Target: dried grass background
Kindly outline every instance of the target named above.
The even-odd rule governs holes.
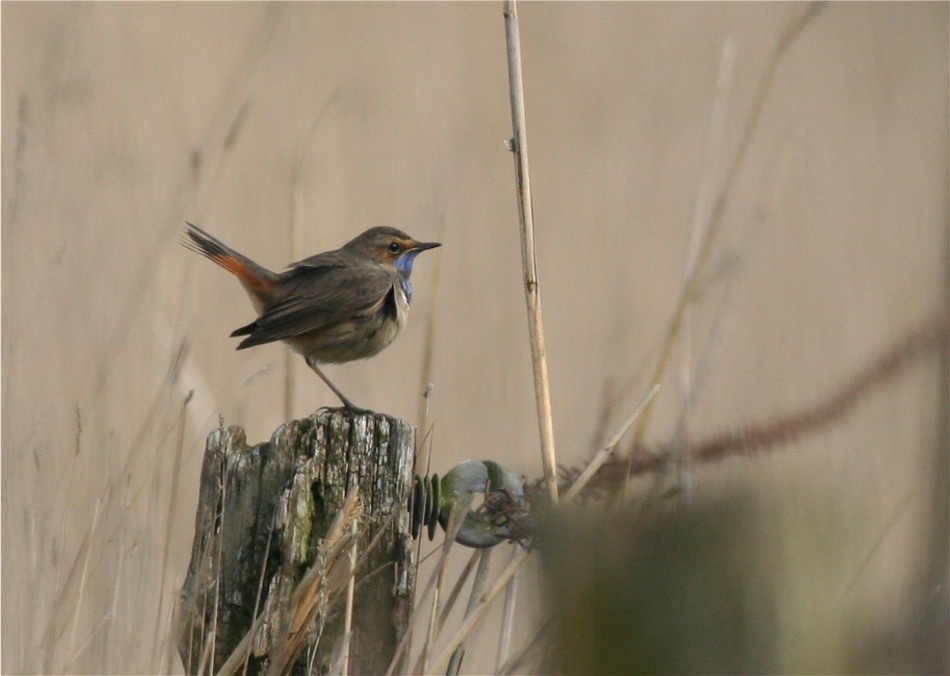
[[[510,155],[501,143],[511,135],[501,3],[6,4],[2,5],[2,603],[4,672],[155,673],[182,669],[168,641],[173,605],[187,565],[204,437],[221,416],[259,441],[281,422],[336,402],[324,385],[281,345],[236,353],[228,332],[252,319],[252,310],[235,280],[177,245],[186,218],[272,269],[339,244],[371,225],[388,224],[445,245],[416,262],[414,310],[406,332],[377,359],[330,368],[329,376],[358,404],[418,421],[427,325],[432,325],[429,422],[433,426],[434,470],[441,473],[464,458],[495,458],[532,478],[540,474]],[[647,440],[673,437],[683,410],[682,381],[702,364],[704,384],[687,417],[689,438],[701,438],[804,407],[823,397],[922,321],[946,311],[948,236],[948,6],[944,3],[849,3],[828,5],[799,38],[781,66],[727,208],[709,282],[657,402]],[[519,7],[539,261],[559,461],[581,464],[642,397],[684,280],[698,191],[705,175],[718,187],[739,140],[753,91],[784,27],[802,10],[801,4],[538,4]],[[876,626],[900,625],[930,565],[946,466],[945,362],[929,358],[871,396],[841,423],[763,457],[692,470],[693,491],[739,482],[766,499],[788,538],[789,595],[802,609],[783,626],[790,650],[835,625],[817,595],[846,588],[848,611]],[[722,48],[734,40],[735,66],[716,161],[703,167]],[[831,513],[844,530],[818,546],[809,535]],[[471,650],[464,669],[477,673],[491,666]],[[832,645],[822,665],[844,664]]]

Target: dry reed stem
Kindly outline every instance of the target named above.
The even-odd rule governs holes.
[[[792,44],[824,6],[816,2],[811,4],[794,20],[785,29],[767,65],[750,107],[748,117],[739,140],[739,145],[727,171],[725,181],[715,202],[697,252],[694,265],[674,310],[663,344],[662,350],[650,382],[660,382],[666,371],[683,324],[686,310],[699,294],[714,244],[720,229],[728,200],[733,190],[741,169],[744,165],[767,98],[779,67]],[[649,422],[652,407],[648,406],[636,434],[633,447],[638,448],[641,444]]]
[[[220,595],[215,593],[211,627],[209,632],[210,642],[208,646],[210,650],[209,661],[209,673],[215,673],[214,657],[216,652],[215,645],[218,624],[220,605]],[[226,519],[226,511],[224,507],[228,502],[228,487],[229,479],[227,466],[225,466],[221,486],[221,496],[219,504],[219,514],[218,523],[219,532],[223,533],[230,524]],[[224,538],[218,538],[216,555],[215,570],[222,570],[223,544]]]
[[[264,587],[264,582],[267,569],[267,561],[262,561],[255,598],[255,602],[252,617],[257,618],[260,610],[260,605]],[[250,661],[251,651],[246,651],[241,670],[242,676],[246,674]],[[265,551],[270,551],[275,528],[273,524],[268,530],[268,538]],[[259,624],[256,620],[253,624]],[[253,636],[253,632],[249,635]]]
[[[471,555],[460,573],[452,590],[446,599],[442,613],[439,619],[439,628],[443,627],[450,613],[458,599],[464,586],[476,565],[480,561],[483,551],[482,549],[473,549]]]
[[[485,614],[493,601],[517,571],[528,559],[529,550],[521,550],[511,561],[498,577],[488,592],[480,598],[470,614],[463,621],[444,649],[432,662],[430,672],[442,671],[445,667],[455,650],[464,640]]]
[[[653,400],[660,388],[660,384],[654,384],[647,393],[636,408],[610,440],[594,457],[567,491],[564,496],[567,501],[573,500],[594,476],[603,464],[615,450],[624,436]]]
[[[428,423],[431,396],[433,389],[432,376],[436,327],[435,319],[437,314],[433,311],[429,311],[427,318],[423,342],[422,365],[420,372],[420,388],[422,393],[417,412],[418,428],[425,433]],[[430,305],[434,309],[438,295],[443,257],[439,255],[436,259],[433,267],[431,288],[433,289]],[[436,235],[436,241],[444,241],[446,222],[443,214]],[[428,475],[428,466],[425,471],[425,475]]]
[[[520,44],[515,0],[506,0],[504,12],[506,31],[507,53],[513,133],[510,149],[514,153],[516,181],[518,197],[522,257],[535,394],[545,482],[551,501],[556,503],[558,499],[557,467],[541,307],[539,282],[535,251],[533,213],[529,174]]]
[[[180,484],[182,457],[185,446],[184,440],[186,425],[186,415],[188,406],[192,398],[192,394],[190,392],[183,400],[180,412],[176,424],[178,428],[178,437],[173,459],[170,486],[171,495],[168,501],[168,509],[166,519],[169,524],[174,522],[174,517],[177,506],[177,488]],[[172,529],[168,528],[165,532],[162,563],[159,585],[160,591],[165,589],[167,571],[171,569]],[[167,648],[163,650],[162,641],[156,640],[153,647],[152,664],[158,664],[163,667],[162,660],[158,655],[159,651],[167,655]],[[159,600],[156,612],[156,627],[162,627],[161,619],[166,595],[162,594]],[[172,642],[167,642],[169,648]]]
[[[436,579],[426,636],[421,653],[414,672],[427,674],[431,648],[438,634],[440,628],[438,620],[442,606],[445,578],[447,571],[446,559],[443,559],[435,572]]]
[[[456,535],[464,522],[464,518],[460,518],[468,509],[467,504],[464,510],[453,509],[450,517],[448,526],[445,530],[445,536],[440,550],[440,557],[434,572],[430,577],[421,595],[417,594],[415,607],[421,607],[436,587],[438,574],[447,564],[448,554],[452,547]],[[413,623],[411,623],[398,644],[389,667],[385,676],[390,676],[395,673],[395,669],[399,666],[402,656],[406,651],[411,640],[413,632]],[[425,645],[417,667],[421,667],[421,662],[426,656],[427,647]],[[418,672],[420,668],[416,668],[413,673]]]
[[[294,608],[284,645],[273,652],[268,670],[268,674],[284,674],[289,672],[307,641],[308,635],[307,628],[320,612],[320,600],[329,586],[327,596],[344,587],[353,578],[351,573],[338,574],[336,568],[344,553],[349,551],[350,538],[346,536],[350,527],[358,521],[360,513],[359,490],[355,485],[348,490],[341,508],[321,542],[322,555],[304,574],[291,594],[290,603]],[[225,675],[234,674],[244,666],[250,652],[254,635],[265,618],[262,613],[256,617],[242,639],[216,673]]]
[[[82,604],[87,580],[91,548],[87,547],[83,559],[83,564],[79,584],[78,596],[73,611],[72,623],[68,646],[67,655],[73,655],[75,646],[76,634],[79,623],[79,614]],[[91,526],[88,533],[90,540],[97,529],[101,504],[101,500],[97,497]]]
[[[361,512],[358,486],[349,487],[342,506],[325,537],[321,539],[321,549],[326,553],[304,575],[291,596],[291,604],[295,606],[285,644],[276,657],[272,659],[268,674],[285,674],[290,672],[297,657],[305,646],[308,638],[307,628],[321,611],[321,598],[343,587],[344,583],[348,584],[351,576],[345,573],[341,580],[336,568],[348,544],[346,536],[350,526],[358,520]]]
[[[481,596],[486,582],[491,561],[493,549],[489,548],[483,551],[479,559],[477,568],[470,593],[469,601],[467,605],[464,617],[468,617],[472,612],[474,608]],[[458,675],[465,648],[464,643],[460,643],[453,654],[446,671],[446,676],[456,676]]]
[[[453,506],[445,533],[440,558],[426,591],[431,588],[434,580],[434,595],[425,642],[413,673],[430,673],[429,664],[432,647],[441,630],[440,613],[441,601],[444,596],[445,579],[448,569],[448,555],[458,533],[463,525],[465,517],[471,505],[471,495],[468,501],[456,502]]]
[[[552,620],[549,616],[536,631],[534,636],[522,647],[521,652],[507,661],[496,669],[496,673],[500,675],[519,673],[531,673],[523,667],[527,660],[533,656],[532,654],[541,651],[541,642],[547,635],[552,625]]]
[[[724,133],[726,115],[733,77],[736,47],[734,39],[730,35],[724,42],[721,55],[715,93],[703,155],[703,166],[694,209],[694,215],[687,260],[683,272],[683,285],[687,284],[695,267],[701,239],[711,206],[717,162]],[[678,448],[687,448],[694,391],[693,384],[694,376],[691,349],[693,326],[693,305],[689,304],[684,319],[684,348],[681,366],[682,413],[680,430],[687,442]],[[688,457],[684,455],[677,464],[677,484],[685,491],[688,500],[691,477]]]
[[[352,633],[352,627],[354,608],[355,584],[355,575],[358,543],[357,538],[357,522],[354,518],[351,525],[351,535],[352,541],[348,556],[348,571],[349,579],[347,584],[343,635],[341,675],[347,676],[349,669],[349,656]]]
[[[516,573],[507,586],[503,610],[502,622],[499,640],[498,652],[496,658],[495,673],[499,672],[508,659],[512,637],[515,613],[517,601],[520,576]],[[516,543],[516,547],[512,551],[512,557],[516,556],[522,547]]]

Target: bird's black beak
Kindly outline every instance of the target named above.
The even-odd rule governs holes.
[[[413,249],[414,251],[419,252],[439,247],[441,246],[441,243],[433,242],[429,242],[427,243],[418,243]]]

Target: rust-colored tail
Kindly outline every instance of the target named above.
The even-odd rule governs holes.
[[[250,259],[232,249],[194,224],[186,222],[186,233],[189,239],[183,239],[184,246],[206,257],[238,277],[241,283],[252,298],[262,303],[270,297],[272,286],[276,278],[276,274],[259,265]]]

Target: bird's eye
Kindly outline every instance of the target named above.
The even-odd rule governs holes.
[[[400,250],[400,245],[396,242],[391,242],[388,248],[390,252],[394,253],[398,253]]]

